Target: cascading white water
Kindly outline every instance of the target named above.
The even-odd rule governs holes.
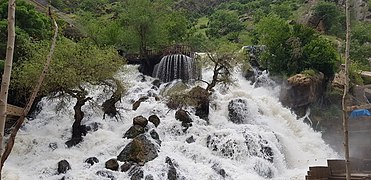
[[[157,101],[152,97],[142,103],[136,111],[131,110],[133,101],[150,94],[158,93],[166,86],[162,86],[157,90],[152,88],[153,77],[146,77],[147,81],[141,82],[142,78],[137,72],[135,66],[127,66],[116,76],[126,83],[127,93],[118,104],[120,115],[119,119],[111,118],[103,120],[103,113],[95,104],[100,104],[111,95],[105,94],[102,87],[90,87],[91,95],[95,102],[83,107],[86,116],[83,120],[82,124],[99,123],[99,129],[94,132],[90,132],[84,137],[84,141],[75,147],[67,148],[64,143],[71,137],[71,126],[73,122],[73,109],[74,101],[68,102],[66,108],[59,112],[55,111],[59,101],[43,99],[42,104],[43,110],[35,119],[28,121],[18,134],[14,149],[4,167],[3,174],[3,179],[10,180],[16,179],[25,180],[43,179],[48,180],[61,179],[63,175],[67,179],[86,180],[100,180],[104,178],[95,174],[98,170],[104,170],[104,164],[108,159],[115,158],[131,140],[122,138],[125,132],[131,127],[133,117],[140,115],[147,117],[155,113],[162,121],[156,129],[152,123],[147,124],[150,129],[154,128],[158,133],[162,142],[158,157],[143,166],[144,176],[151,174],[155,180],[167,179],[168,166],[165,162],[166,157],[173,159],[179,179],[196,180],[215,180],[219,179],[238,180],[250,180],[269,179],[286,180],[303,179],[309,165],[326,165],[326,158],[337,158],[336,154],[321,138],[321,134],[313,131],[309,126],[296,118],[289,109],[283,108],[277,98],[279,87],[273,87],[263,86],[255,87],[236,72],[234,76],[236,83],[228,89],[217,87],[211,98],[209,124],[194,115],[190,109],[193,125],[184,133],[180,122],[174,119],[175,110],[168,110],[163,100]],[[245,104],[244,111],[240,112],[244,119],[242,124],[234,124],[228,120],[228,103],[234,99],[241,99]],[[69,161],[72,169],[64,175],[57,174],[57,163],[64,159]],[[83,160],[93,156],[97,157],[100,162],[90,167]],[[120,172],[111,172],[118,179],[130,179],[128,173]],[[204,70],[203,75],[206,81],[212,78],[212,70]],[[186,138],[194,137],[195,143],[186,143]],[[219,169],[224,169],[225,179],[218,173]]]
[[[162,82],[169,82],[176,79],[188,80],[195,79],[198,77],[198,73],[196,70],[196,64],[192,58],[188,56],[181,54],[175,54],[171,55],[168,55],[163,57],[158,65],[155,66],[154,70],[153,77],[159,78]]]

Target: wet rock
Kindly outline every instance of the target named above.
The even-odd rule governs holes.
[[[92,122],[94,123],[90,123],[90,124],[86,126],[86,131],[90,131],[94,132],[98,130],[100,126],[101,128],[102,125],[101,124],[97,122]]]
[[[219,164],[214,164],[212,167],[213,171],[214,170],[220,175],[224,178],[227,176],[225,170],[221,168]]]
[[[174,166],[174,165],[171,158],[167,157],[166,156],[165,164],[166,162],[169,166],[169,169],[167,174],[168,180],[177,180],[178,178],[177,172],[175,167]]]
[[[211,136],[210,134],[207,138],[207,147],[211,149],[213,151],[220,153],[222,156],[233,159],[234,158],[240,153],[241,153],[242,149],[234,139],[230,139],[224,135],[218,135],[214,134]]]
[[[159,123],[160,125],[160,120],[157,115],[150,115],[152,116],[148,116],[150,117],[148,118],[150,122],[151,122],[156,126],[154,127],[158,127]]]
[[[159,79],[155,79],[152,83],[152,85],[156,87],[157,88],[159,88],[161,84],[161,81]]]
[[[188,128],[192,126],[192,122],[193,122],[190,116],[189,117],[189,112],[181,109],[180,108],[177,112],[176,110],[175,117],[176,119],[182,122],[182,126],[186,129],[183,129],[183,132],[185,132]]]
[[[143,97],[142,97],[138,100],[135,102],[134,103],[132,107],[133,110],[137,110],[138,106],[139,107],[141,103],[142,102],[146,101],[149,97],[145,96]]]
[[[57,149],[58,147],[57,143],[53,142],[55,143],[49,143],[49,148],[53,150]]]
[[[190,92],[188,93],[189,95],[192,99],[194,103],[193,106],[194,106],[196,110],[195,115],[199,116],[200,118],[206,120],[208,123],[209,107],[209,92],[205,89],[198,86],[193,88],[192,88]]]
[[[153,176],[150,174],[145,176],[145,180],[154,180]]]
[[[69,169],[70,171],[71,167],[68,161],[66,160],[62,160],[58,162],[58,174],[63,174],[61,173],[65,174]]]
[[[116,179],[113,174],[113,173],[109,171],[105,171],[101,170],[102,171],[98,171],[97,170],[96,175],[106,178],[107,178],[111,180],[116,180]]]
[[[228,107],[229,115],[228,113],[229,119],[229,120],[236,124],[242,124],[245,120],[247,116],[249,111],[248,110],[247,101],[242,99],[234,99],[229,102]]]
[[[153,139],[158,140],[159,140],[159,136],[157,132],[153,129],[153,130],[150,131],[150,134]]]
[[[91,157],[87,158],[84,162],[90,164],[90,165],[94,165],[94,164],[99,162],[99,160],[95,157]]]
[[[158,150],[155,144],[154,144],[150,141],[146,135],[142,134],[134,138],[121,152],[116,159],[122,162],[127,161],[132,161],[136,163],[144,163],[150,161],[154,159],[158,156]]]
[[[131,176],[130,180],[140,180],[144,177],[144,173],[142,169],[140,168],[142,167],[136,166],[134,167],[129,171],[128,175]]]
[[[134,118],[133,119],[133,123],[134,125],[138,125],[144,128],[148,124],[148,120],[144,117],[142,116],[138,116]]]
[[[130,127],[128,131],[124,134],[123,138],[130,138],[128,139],[134,138],[141,134],[145,132],[144,128],[142,126],[138,125],[133,125],[135,126]]]
[[[260,151],[263,155],[263,158],[267,160],[272,163],[273,163],[274,158],[274,154],[271,147],[268,146],[266,141],[264,142],[262,142],[264,143],[260,142],[261,144],[261,147]]]
[[[131,168],[132,164],[128,162],[125,162],[122,166],[121,164],[120,170],[121,168],[121,172],[126,172]]]
[[[186,139],[186,141],[187,143],[191,143],[195,142],[194,137],[192,136]]]
[[[301,74],[297,74],[287,79],[287,86],[282,86],[280,94],[280,100],[282,104],[291,108],[297,108],[309,105],[312,103],[317,102],[319,98],[321,98],[323,94],[326,87],[324,73],[317,73],[319,74],[311,75]]]
[[[118,171],[119,165],[116,159],[111,159],[105,162],[105,168],[108,169],[115,171]]]

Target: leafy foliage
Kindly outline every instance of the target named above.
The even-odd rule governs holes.
[[[275,73],[283,73],[287,75],[295,74],[307,69],[312,69],[323,72],[327,77],[331,77],[334,73],[334,69],[337,58],[335,49],[331,43],[325,39],[317,35],[314,30],[299,24],[289,25],[284,19],[280,18],[276,15],[271,15],[262,19],[257,25],[256,31],[258,36],[259,42],[260,43],[268,47],[263,55],[261,65]]]
[[[62,92],[68,90],[72,90],[84,83],[97,84],[101,83],[105,80],[112,77],[124,61],[118,56],[116,51],[110,48],[99,48],[96,46],[83,42],[75,43],[65,38],[61,38],[57,43],[51,67],[43,85],[42,90],[43,94],[46,94],[56,92]],[[33,86],[43,67],[48,48],[48,43],[44,42],[34,43],[31,58],[23,63],[15,69],[13,81],[14,88],[22,92],[26,93],[31,91]]]
[[[214,38],[220,38],[220,37],[228,35],[229,36],[228,40],[236,41],[238,37],[238,33],[242,31],[244,29],[244,25],[239,21],[238,15],[236,12],[232,11],[219,10],[217,11],[211,15],[208,26],[209,28],[206,32],[209,37]]]
[[[328,34],[331,34],[339,36],[343,36],[345,31],[345,18],[340,9],[337,7],[335,3],[331,2],[324,2],[320,1],[314,8],[314,15],[322,20],[324,24],[325,30]]]
[[[36,11],[34,7],[28,4],[23,1],[17,1],[16,16],[16,34],[15,47],[14,58],[13,62],[17,62],[22,59],[27,58],[28,50],[31,42],[37,40],[41,40],[45,39],[51,35],[49,19],[43,14]],[[0,4],[0,59],[5,59],[6,46],[7,40],[7,8],[8,4],[7,1],[1,1]]]
[[[51,30],[50,23],[49,19],[45,15],[38,12],[36,10],[33,6],[28,4],[23,1],[19,1],[18,3],[17,1],[16,16],[16,26],[26,32],[32,38],[37,40],[41,40],[44,39],[50,35],[51,35]],[[7,8],[8,4],[7,1],[1,1],[0,4],[0,19],[4,21],[7,17]]]

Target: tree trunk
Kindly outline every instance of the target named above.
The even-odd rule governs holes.
[[[11,74],[14,50],[15,36],[15,0],[9,0],[8,9],[8,34],[7,45],[6,58],[4,66],[4,71],[2,79],[0,97],[0,157],[1,159],[4,149],[4,130],[6,118],[7,103],[9,86]],[[1,170],[0,172],[0,180],[1,178]],[[1,164],[0,168],[3,165]]]
[[[111,99],[107,99],[102,105],[103,113],[104,111],[103,119],[105,119],[105,116],[106,114],[111,117],[115,117],[116,116],[118,112],[115,105],[116,103],[117,102],[121,100],[122,94],[124,90],[124,88],[120,81],[116,79],[114,79],[114,81],[116,85],[116,89],[110,98]]]
[[[76,145],[82,141],[82,136],[85,135],[86,135],[86,130],[85,126],[83,126],[82,127],[81,122],[84,117],[84,113],[81,108],[89,100],[93,98],[89,97],[86,97],[87,93],[86,91],[80,88],[82,90],[80,91],[76,91],[74,92],[70,91],[66,92],[71,95],[73,97],[77,99],[77,101],[74,107],[74,120],[75,120],[72,126],[72,136],[70,140],[65,143],[68,147],[71,147]]]

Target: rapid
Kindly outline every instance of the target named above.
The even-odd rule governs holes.
[[[264,73],[260,76],[261,80],[259,85],[252,83],[244,78],[238,69],[233,73],[234,84],[227,87],[218,85],[211,97],[210,106],[209,123],[193,114],[195,110],[184,108],[189,111],[193,122],[186,132],[182,131],[181,122],[174,118],[175,111],[168,108],[161,93],[175,83],[162,84],[159,89],[153,88],[152,82],[154,78],[140,74],[135,65],[126,65],[116,76],[125,84],[126,92],[117,106],[120,114],[117,118],[104,117],[100,105],[112,95],[104,86],[84,85],[89,88],[90,96],[94,99],[82,107],[85,114],[82,124],[88,125],[98,123],[98,131],[88,132],[83,141],[75,147],[67,148],[65,143],[71,136],[71,127],[74,119],[73,114],[73,106],[75,102],[74,98],[64,100],[44,98],[39,104],[42,110],[35,118],[29,119],[21,129],[17,136],[14,148],[9,158],[5,163],[3,171],[3,180],[34,180],[38,179],[55,180],[63,178],[73,180],[94,180],[109,179],[96,174],[97,171],[104,170],[106,161],[117,156],[131,140],[123,137],[124,133],[131,127],[133,118],[140,115],[147,117],[154,114],[160,118],[161,122],[157,128],[153,124],[149,123],[147,128],[156,130],[162,142],[158,153],[158,157],[146,163],[141,167],[145,176],[150,174],[156,180],[167,179],[169,165],[165,163],[167,157],[171,158],[177,173],[178,179],[191,180],[257,180],[264,179],[287,180],[298,180],[305,179],[305,175],[310,165],[326,165],[326,158],[338,158],[338,155],[322,140],[320,132],[316,132],[289,110],[282,106],[278,99],[280,87],[269,79]],[[244,117],[242,124],[236,124],[228,120],[228,104],[236,98],[246,102],[242,113]],[[65,174],[57,174],[57,163],[65,158],[71,165],[71,169]],[[150,98],[143,102],[136,111],[132,110],[132,103],[145,95]],[[111,171],[115,179],[130,179],[129,174],[124,172]],[[212,69],[203,69],[202,75],[204,80],[209,81],[212,77]],[[88,157],[97,157],[100,162],[91,166],[84,162]],[[205,83],[195,82],[188,85],[190,89],[197,85],[205,87]],[[195,142],[187,144],[186,139],[192,136]],[[160,100],[154,99],[153,94],[159,95]]]

